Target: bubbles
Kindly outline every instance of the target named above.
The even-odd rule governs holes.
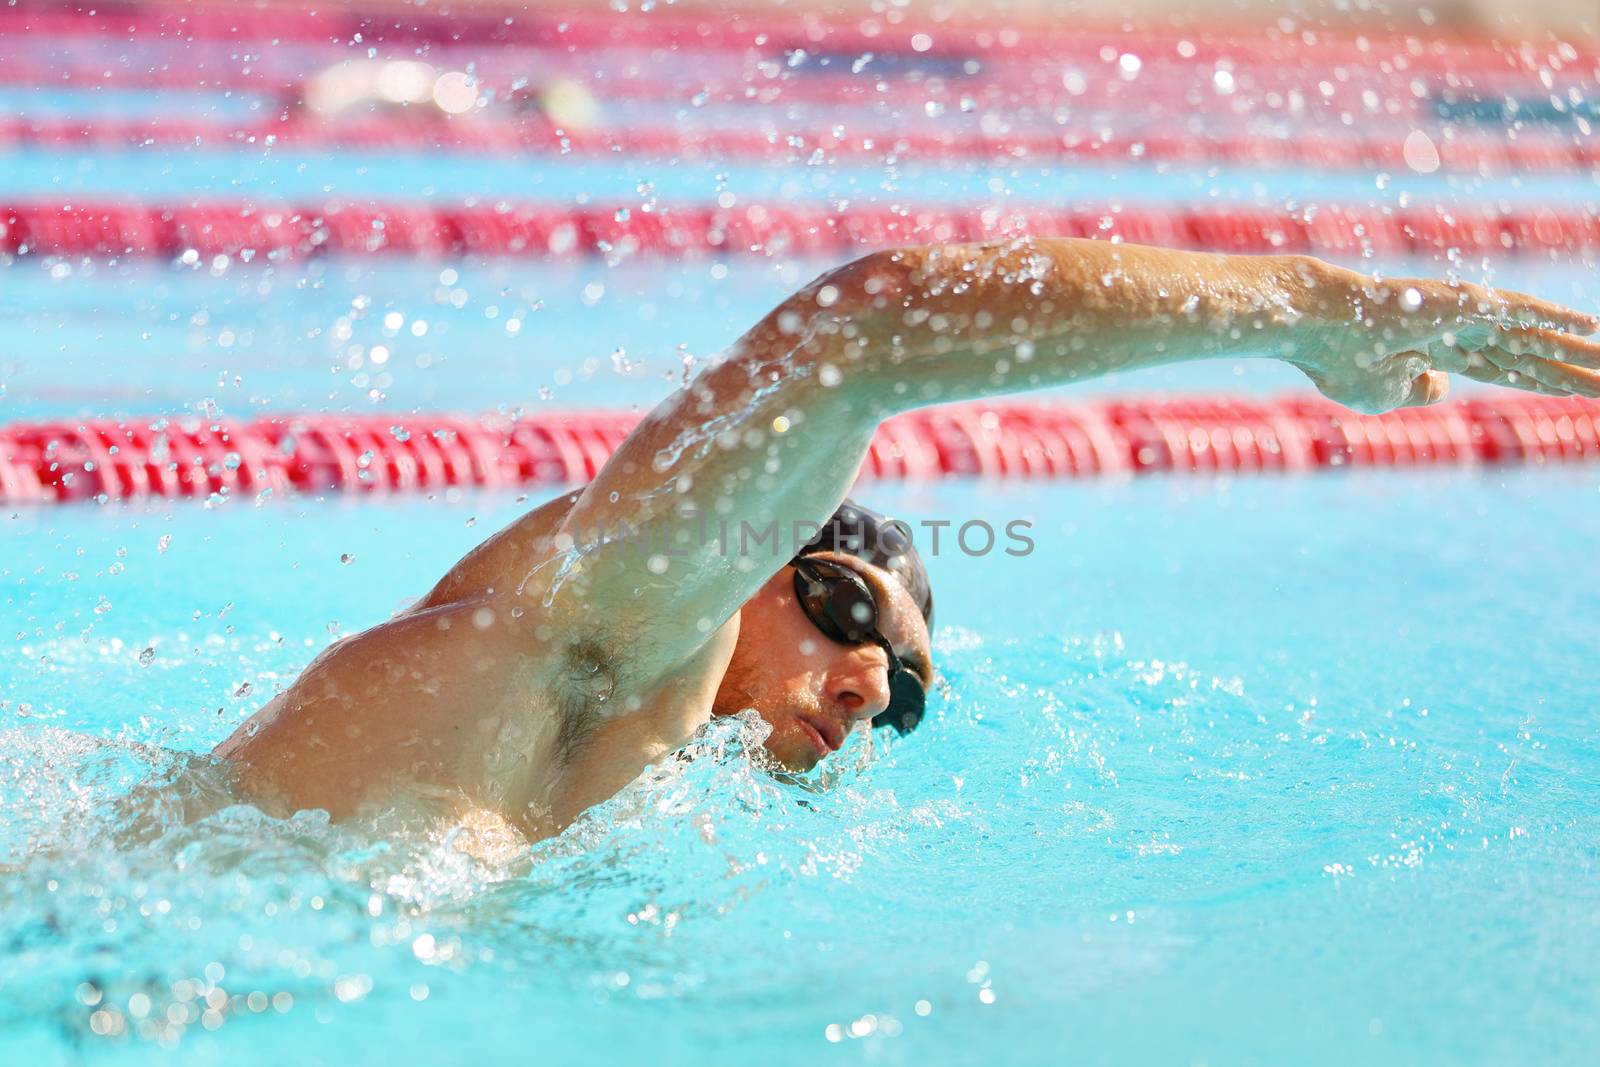
[[[1406,136],[1402,148],[1402,155],[1408,167],[1415,172],[1421,174],[1430,174],[1436,172],[1441,167],[1441,158],[1437,148],[1429,135],[1421,130],[1413,130]]]

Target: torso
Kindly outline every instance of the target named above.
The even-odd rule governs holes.
[[[234,765],[244,797],[274,814],[321,807],[337,820],[384,808],[402,799],[435,804],[448,815],[486,809],[510,821],[530,838],[552,835],[683,742],[706,720],[738,636],[737,614],[687,662],[668,676],[584,693],[575,688],[561,635],[539,634],[513,589],[499,588],[519,559],[537,558],[537,539],[556,529],[573,496],[545,504],[534,517],[500,533],[469,555],[414,609],[326,649],[297,679],[215,750]],[[563,730],[580,698],[596,711],[582,731]]]

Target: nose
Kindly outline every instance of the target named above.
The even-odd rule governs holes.
[[[826,695],[830,703],[840,710],[847,726],[872,718],[888,708],[890,700],[887,655],[876,644],[853,647],[842,657],[828,676]]]

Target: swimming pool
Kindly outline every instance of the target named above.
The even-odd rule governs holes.
[[[393,821],[333,826],[312,812],[281,822],[240,806],[187,825],[173,815],[174,753],[205,753],[330,642],[403,608],[465,551],[540,497],[455,490],[431,499],[272,498],[7,509],[0,567],[0,945],[0,1050],[13,1062],[217,1062],[560,1059],[716,1063],[846,1058],[851,1062],[1582,1062],[1599,1038],[1600,715],[1586,669],[1599,640],[1600,477],[1573,468],[1050,483],[874,484],[873,503],[908,516],[1032,522],[1037,549],[1023,557],[942,552],[928,562],[940,601],[936,653],[947,684],[914,737],[853,743],[808,784],[780,782],[750,763],[756,727],[724,721],[558,839],[473,861],[442,830]],[[6,421],[103,415],[645,407],[826,262],[801,258],[541,262],[324,259],[222,266],[23,257],[3,267],[0,413]],[[370,197],[630,193],[651,179],[663,194],[976,201],[997,194],[984,170],[821,167],[799,179],[779,168],[346,155],[28,151],[10,152],[0,191]],[[1113,189],[1130,199],[1473,198],[1593,204],[1593,175],[1414,176],[1378,187],[1370,174],[1228,167],[1218,173],[1014,168],[999,195],[1027,201]],[[1154,370],[1074,392],[1276,392],[1304,385],[1277,364],[1241,362]],[[1598,308],[1591,261],[1505,256],[1461,269],[1589,309]],[[156,828],[118,803],[142,783]],[[1440,264],[1379,260],[1383,270],[1440,270]]]
[[[599,260],[546,263],[519,261],[313,260],[277,266],[233,262],[220,271],[135,261],[114,266],[43,258],[18,261],[0,297],[0,315],[23,326],[23,347],[0,351],[6,408],[14,419],[51,419],[96,414],[127,416],[184,413],[242,418],[274,411],[538,411],[542,408],[649,408],[681,380],[686,355],[700,364],[728,345],[789,293],[838,261],[797,256],[757,262],[697,256],[677,263],[642,256],[610,267]],[[1118,375],[1053,392],[1061,397],[1160,392],[1239,392],[1259,395],[1306,389],[1302,375],[1272,361],[1243,360],[1180,365]],[[1582,262],[1505,257],[1475,276],[1582,308],[1600,307],[1600,287]],[[1449,265],[1429,260],[1383,258],[1367,265],[1395,273],[1438,273]],[[1475,382],[1454,382],[1458,395],[1472,394]],[[384,349],[381,364],[369,358],[377,345]]]
[[[1039,552],[1005,562],[942,557],[931,564],[941,600],[940,662],[951,689],[922,733],[871,758],[850,749],[817,790],[780,786],[747,764],[731,726],[700,742],[721,752],[639,784],[566,835],[492,867],[471,864],[435,836],[401,828],[331,828],[309,814],[283,824],[239,808],[142,846],[106,846],[107,800],[153,761],[148,745],[202,752],[331,638],[382,618],[518,506],[513,497],[375,504],[296,502],[209,512],[196,505],[33,511],[8,520],[7,599],[19,633],[0,653],[7,679],[5,818],[5,1032],[19,1062],[59,1059],[82,1042],[110,1059],[151,1059],[149,1041],[98,1042],[83,1027],[107,1005],[132,1029],[177,1017],[186,1057],[215,1062],[363,1058],[403,1027],[412,1056],[498,1056],[512,1049],[714,1060],[820,1055],[837,1039],[852,1059],[958,1061],[1004,1049],[1015,1061],[1078,1060],[1572,1060],[1593,1038],[1598,719],[1584,670],[1597,638],[1592,544],[1600,529],[1592,473],[1519,472],[1053,486],[1026,497],[976,484],[879,490],[874,498],[904,514],[1023,515],[1036,523]],[[212,987],[235,999],[225,1016],[203,1016]]]

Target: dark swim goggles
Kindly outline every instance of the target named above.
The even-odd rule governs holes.
[[[864,579],[851,568],[822,559],[801,556],[792,562],[795,569],[794,586],[798,602],[812,623],[826,636],[837,643],[849,645],[875,643],[885,651],[888,663],[890,701],[888,707],[873,718],[872,727],[893,726],[900,735],[906,735],[919,724],[925,714],[926,692],[914,674],[907,669],[888,641],[878,630],[878,605]]]

